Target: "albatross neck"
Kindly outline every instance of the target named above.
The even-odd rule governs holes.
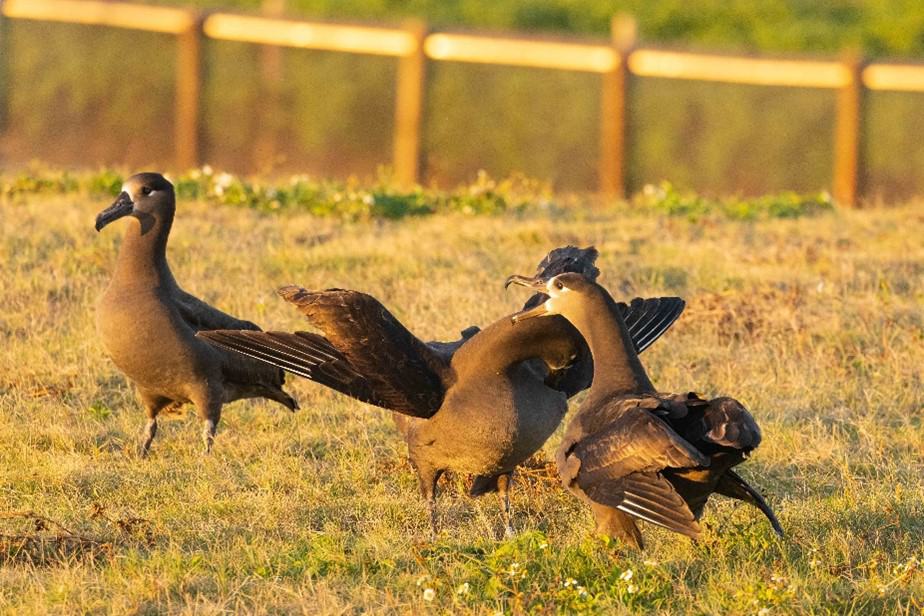
[[[165,214],[151,215],[142,215],[131,220],[124,237],[114,273],[114,279],[118,278],[126,284],[142,284],[146,286],[168,286],[173,283],[173,277],[166,260],[166,246],[173,220],[172,210]]]
[[[589,394],[590,400],[615,394],[654,392],[654,388],[639,358],[624,321],[617,311],[609,307],[611,303],[603,290],[598,288],[585,297],[563,316],[567,317],[586,340],[594,362],[594,375]]]

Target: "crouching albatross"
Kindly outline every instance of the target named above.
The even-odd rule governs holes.
[[[140,455],[146,455],[156,434],[158,413],[178,410],[185,403],[193,402],[204,425],[203,436],[207,453],[211,449],[223,404],[243,398],[262,397],[276,401],[292,410],[297,408],[297,402],[283,390],[284,373],[279,369],[215,347],[195,337],[196,332],[214,329],[260,330],[252,323],[235,318],[211,306],[182,290],[174,278],[166,260],[166,247],[175,212],[175,196],[172,184],[157,173],[140,173],[127,179],[116,201],[97,216],[95,227],[98,232],[117,219],[128,217],[129,221],[110,283],[98,302],[97,327],[105,348],[116,365],[136,386],[148,417]]]
[[[779,535],[783,529],[760,493],[733,471],[761,441],[761,433],[753,417],[738,401],[727,397],[705,400],[694,394],[663,394],[656,391],[638,357],[621,314],[607,308],[614,302],[604,288],[578,273],[564,273],[548,280],[513,275],[506,281],[548,294],[548,300],[512,316],[512,323],[525,325],[542,319],[533,318],[560,315],[570,321],[586,340],[595,363],[593,382],[582,406],[570,421],[555,459],[563,485],[587,503],[594,513],[599,533],[617,537],[638,548],[643,548],[642,536],[632,518],[644,520],[696,539],[701,532],[697,522],[710,495],[714,492],[751,503],[763,512]]]
[[[561,423],[571,391],[561,385],[565,381],[571,388],[581,388],[581,378],[563,378],[560,372],[586,371],[579,333],[564,319],[536,320],[529,324],[514,326],[509,315],[455,343],[424,343],[413,335],[376,298],[357,291],[337,289],[310,291],[294,285],[281,288],[278,294],[298,308],[324,335],[306,332],[206,331],[198,336],[227,349],[234,350],[309,379],[357,399],[408,416],[399,426],[408,446],[409,457],[418,475],[420,490],[429,507],[431,532],[436,535],[436,483],[445,470],[474,474],[473,495],[498,490],[503,502],[505,534],[511,534],[509,495],[510,478],[514,468],[536,452]],[[634,319],[640,340],[654,340],[669,327],[684,306],[678,297],[614,305]],[[573,268],[591,267],[597,251],[567,248],[539,266],[541,271],[556,272]]]

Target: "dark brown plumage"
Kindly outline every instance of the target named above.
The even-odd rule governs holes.
[[[514,328],[508,316],[479,331],[471,327],[455,343],[423,343],[400,324],[375,298],[358,292],[336,289],[314,292],[292,286],[280,289],[280,295],[292,303],[324,334],[238,331],[201,332],[200,337],[307,378],[368,403],[401,413],[399,427],[408,444],[410,457],[419,475],[421,490],[433,510],[436,482],[445,469],[474,474],[473,495],[497,490],[504,501],[506,528],[510,530],[508,488],[513,468],[538,450],[558,425],[566,409],[566,395],[573,388],[587,387],[593,372],[587,373],[588,352],[578,332],[563,317]],[[669,327],[684,306],[678,297],[618,304],[613,308],[631,316],[639,337],[652,340]],[[553,253],[539,268],[593,268],[596,250],[569,247]],[[571,259],[564,267],[556,255]],[[569,388],[559,386],[567,380]]]
[[[579,274],[565,273],[548,280],[513,276],[507,281],[548,293],[549,299],[513,316],[514,322],[528,324],[537,316],[560,315],[568,319],[585,338],[595,361],[594,381],[583,404],[570,422],[555,458],[563,484],[590,506],[596,518],[598,532],[620,538],[640,549],[644,543],[633,518],[647,521],[696,539],[701,531],[697,522],[710,495],[715,492],[750,502],[762,510],[778,533],[782,533],[777,519],[758,492],[731,470],[760,444],[761,434],[755,420],[740,403],[730,398],[703,399],[694,394],[672,395],[657,393],[643,368],[620,312],[609,309],[613,300],[601,286]]]
[[[118,218],[129,217],[129,222],[111,281],[99,300],[97,314],[97,328],[107,351],[115,363],[137,387],[148,417],[140,453],[146,456],[157,430],[157,417],[161,412],[174,410],[189,402],[195,404],[204,424],[206,451],[211,450],[222,404],[243,398],[264,397],[276,401],[294,411],[297,407],[296,401],[283,391],[284,373],[279,369],[209,345],[195,337],[196,332],[214,329],[260,330],[254,323],[240,320],[212,307],[181,289],[173,277],[166,259],[166,247],[175,212],[174,187],[158,173],[142,173],[129,178],[116,202],[97,216],[97,232]]]

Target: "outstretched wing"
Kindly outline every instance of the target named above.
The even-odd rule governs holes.
[[[387,409],[418,417],[431,417],[439,408],[451,378],[449,367],[440,356],[412,334],[376,299],[360,292],[337,289],[313,292],[293,285],[279,290],[280,295],[299,309],[324,334],[232,331],[203,332],[199,335],[217,344],[305,377],[361,400]]]
[[[308,379],[364,402],[389,409],[386,400],[377,395],[366,378],[355,371],[342,354],[321,335],[307,332],[269,332],[238,330],[216,330],[201,332],[197,335],[215,345],[277,367],[291,373]]]
[[[559,471],[566,485],[577,487],[593,501],[616,508],[638,518],[693,537],[699,535],[699,528],[690,509],[673,487],[659,472],[668,468],[683,468],[709,465],[709,459],[684,440],[662,421],[644,409],[635,407],[618,412],[598,431],[578,438],[559,459]]]
[[[611,307],[615,309],[623,318],[636,349],[637,354],[643,352],[674,324],[685,308],[685,301],[678,297],[661,297],[657,298],[634,298],[629,304],[614,301]]]

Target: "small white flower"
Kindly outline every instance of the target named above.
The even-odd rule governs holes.
[[[372,205],[375,203],[375,199],[373,195],[369,194],[365,194],[362,198],[362,202],[366,205]]]
[[[467,582],[465,582],[456,588],[456,594],[460,595],[464,595],[469,593],[470,589],[470,584]]]
[[[224,172],[216,177],[214,181],[217,187],[226,188],[230,187],[233,182],[234,178],[231,174]]]
[[[430,588],[426,588],[423,592],[423,599],[428,602],[432,601],[435,597],[436,593],[434,589]]]
[[[540,550],[544,550],[548,548],[549,547],[547,543],[543,542],[545,543],[542,543],[538,546]]]
[[[635,594],[638,590],[638,589],[637,585],[633,584],[629,584],[627,588],[627,592],[630,594]]]
[[[758,616],[768,616],[771,612],[769,608],[765,607],[758,610],[757,615]]]
[[[620,576],[620,580],[627,581],[631,580],[633,576],[633,571],[630,569],[626,569]]]
[[[646,566],[655,567],[653,566],[658,566],[658,562],[654,560],[645,560],[644,563]]]
[[[428,575],[422,575],[417,579],[416,584],[418,587],[422,585],[428,580],[430,576]]]
[[[202,174],[209,176],[213,174],[213,169],[210,165],[206,164],[201,168]]]

